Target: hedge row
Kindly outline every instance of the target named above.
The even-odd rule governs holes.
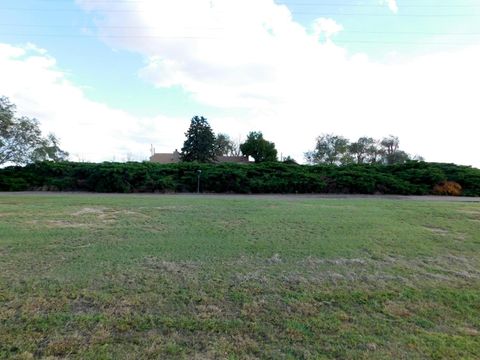
[[[250,164],[207,164],[185,163],[164,165],[151,163],[103,163],[99,164],[64,162],[57,163],[47,162],[33,164],[22,167],[11,167],[0,169],[0,191],[15,191],[38,190],[106,192],[126,193],[137,192],[195,192],[197,188],[197,171],[201,170],[201,191],[221,193],[330,193],[422,195],[432,194],[435,186],[445,181],[453,181],[461,184],[464,196],[480,196],[480,170],[469,167],[446,164],[411,161],[400,165],[353,165],[339,166],[321,165],[315,166],[278,163]]]

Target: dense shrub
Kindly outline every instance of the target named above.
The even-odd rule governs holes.
[[[59,163],[45,162],[28,165],[24,167],[12,167],[0,169],[0,191],[50,190],[67,191],[115,192],[123,193],[142,192],[195,192],[197,188],[197,171],[201,169],[201,192],[234,193],[338,193],[419,195],[434,194],[455,195],[459,194],[452,182],[458,183],[463,196],[480,196],[480,170],[469,167],[446,164],[410,161],[400,165],[376,165],[354,164],[342,166],[328,165],[318,165],[314,166],[279,163],[241,164],[208,164],[184,163],[163,165],[150,163],[102,163],[98,164],[63,162]]]
[[[456,182],[452,181],[444,181],[434,187],[433,192],[436,195],[438,195],[461,196],[462,192],[462,188],[461,185]]]

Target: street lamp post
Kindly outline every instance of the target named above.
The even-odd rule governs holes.
[[[202,170],[197,170],[197,192],[199,195],[200,191],[200,181]]]

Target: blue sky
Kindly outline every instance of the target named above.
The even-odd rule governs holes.
[[[0,6],[0,44],[9,45],[5,61],[12,61],[11,49],[29,49],[11,66],[19,71],[29,63],[29,57],[42,57],[55,62],[33,70],[39,74],[44,70],[62,78],[56,82],[78,90],[88,106],[103,106],[105,119],[99,119],[97,114],[88,114],[107,129],[116,128],[115,116],[120,112],[124,123],[136,122],[135,131],[121,146],[107,138],[103,146],[113,146],[103,152],[90,150],[83,152],[79,143],[71,148],[78,158],[97,160],[120,159],[130,152],[144,158],[150,143],[165,151],[174,146],[180,148],[186,120],[197,113],[207,116],[218,129],[237,139],[249,130],[261,130],[278,144],[282,153],[293,155],[299,160],[321,132],[335,132],[351,137],[364,135],[383,136],[393,133],[400,135],[408,151],[422,154],[433,161],[453,161],[463,156],[458,162],[479,165],[464,146],[453,159],[440,150],[449,133],[442,134],[427,146],[419,140],[428,136],[429,123],[423,124],[419,136],[410,136],[413,120],[402,127],[400,115],[394,115],[390,126],[381,120],[392,117],[392,108],[412,108],[422,117],[421,121],[449,121],[446,117],[438,120],[438,114],[456,114],[454,108],[443,109],[440,103],[432,110],[435,99],[433,94],[422,102],[401,95],[409,92],[408,87],[396,74],[404,71],[415,79],[414,70],[424,74],[429,67],[425,62],[445,66],[444,71],[451,73],[461,70],[464,54],[480,44],[480,4],[471,0],[439,1],[302,0],[277,2],[267,0],[236,2],[230,0],[202,1],[159,1],[139,0],[114,2],[110,0],[3,0]],[[88,126],[81,123],[64,124],[45,105],[38,111],[32,84],[10,91],[6,84],[0,90],[22,106],[27,113],[38,116],[47,128],[73,144],[74,135],[66,131],[73,126]],[[458,99],[458,106],[472,106],[462,124],[463,129],[477,130],[473,121],[478,110],[469,101],[468,95]],[[463,79],[448,77],[449,92],[462,87],[466,93],[471,87],[469,69],[463,68]],[[268,46],[283,60],[262,52],[262,42],[254,40],[266,34],[260,32],[262,25],[269,31]],[[388,97],[380,105],[373,100],[390,91],[395,94],[395,101],[385,107]],[[296,142],[289,139],[288,125],[301,125]],[[371,76],[372,88],[364,89],[359,84],[370,81],[361,72]],[[116,137],[129,135],[119,128]],[[318,55],[318,73],[313,61]],[[426,76],[425,90],[432,79]],[[392,76],[390,84],[381,79]],[[350,114],[345,111],[349,107],[356,110]],[[449,98],[449,93],[434,96]],[[319,44],[309,44],[314,37]],[[302,117],[301,123],[291,117]],[[319,88],[318,98],[312,95]],[[212,50],[212,57],[204,52]]]

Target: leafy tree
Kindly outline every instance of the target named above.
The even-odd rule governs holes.
[[[250,132],[247,137],[247,139],[244,143],[240,145],[241,152],[246,156],[250,156],[253,157],[256,163],[267,162],[272,162],[277,161],[277,151],[275,148],[275,144],[264,139],[262,132]]]
[[[355,142],[350,144],[348,148],[349,153],[353,158],[355,163],[359,164],[368,163],[374,163],[377,161],[378,153],[377,141],[375,139],[368,137],[361,137]]]
[[[222,156],[228,156],[226,155],[232,156],[234,152],[234,149],[235,145],[228,135],[220,133],[215,139],[215,153],[217,157]]]
[[[48,160],[53,161],[60,161],[64,160],[68,157],[68,153],[60,149],[58,140],[53,134],[49,134],[45,137],[42,136],[38,121],[27,117],[16,117],[16,107],[5,97],[0,97],[0,165],[9,163],[21,165],[33,162]]]
[[[215,136],[206,118],[197,116],[192,118],[190,126],[188,130],[185,134],[187,138],[181,151],[181,159],[185,162],[191,162],[195,161],[202,162],[212,162],[216,159],[215,148]]]
[[[341,136],[330,134],[323,134],[317,138],[315,149],[305,154],[306,160],[311,163],[316,164],[324,163],[329,164],[333,164],[348,163],[350,159],[348,151],[349,147],[349,140]]]
[[[241,147],[240,149],[241,144],[241,140],[240,139],[237,141],[233,141],[232,139],[231,146],[232,146],[231,153],[232,156],[241,156],[242,154]]]
[[[411,158],[409,156],[406,152],[399,150],[399,138],[395,136],[391,135],[383,139],[380,143],[382,150],[383,154],[383,162],[387,164],[394,164],[403,163]]]

